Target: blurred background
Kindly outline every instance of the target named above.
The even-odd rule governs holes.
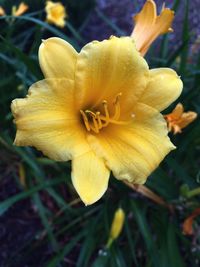
[[[25,96],[30,85],[43,77],[39,67],[37,52],[42,39],[54,36],[60,37],[68,41],[79,51],[83,45],[92,40],[102,40],[112,35],[122,36],[131,34],[133,27],[132,16],[140,10],[145,0],[81,0],[67,0],[62,2],[66,9],[67,15],[65,27],[61,28],[46,22],[45,1],[39,0],[23,0],[29,9],[19,16],[13,18],[14,6],[19,7],[20,1],[0,0],[0,5],[4,11],[0,18],[0,202],[0,267],[107,267],[200,267],[200,204],[200,126],[198,118],[179,134],[169,136],[178,149],[169,154],[159,167],[149,178],[145,186],[149,189],[148,193],[138,192],[111,177],[108,190],[102,199],[92,206],[85,207],[78,197],[71,183],[70,170],[70,163],[58,163],[50,160],[34,149],[26,147],[16,147],[12,145],[16,131],[9,105],[13,99]],[[166,0],[165,5],[176,11],[173,27],[174,32],[161,37],[154,43],[146,56],[150,68],[161,67],[170,67],[176,70],[184,82],[184,90],[178,101],[169,107],[163,114],[171,112],[177,103],[181,102],[186,110],[191,110],[200,113],[200,4],[199,0],[180,0],[172,1]],[[120,235],[110,246],[106,248],[114,213],[120,207],[125,211],[125,221]],[[158,10],[162,7],[163,1],[157,0]]]

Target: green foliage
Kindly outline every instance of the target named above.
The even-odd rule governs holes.
[[[75,266],[80,267],[123,267],[127,266],[146,267],[174,267],[199,266],[200,256],[197,249],[200,242],[198,235],[196,239],[196,248],[192,251],[192,239],[182,234],[182,223],[194,209],[200,205],[200,174],[199,167],[200,125],[197,120],[184,130],[182,134],[170,138],[178,148],[168,156],[148,180],[147,185],[150,189],[174,206],[174,211],[172,212],[135,192],[118,181],[111,179],[109,187],[110,189],[98,203],[92,206],[86,207],[79,201],[78,197],[71,184],[70,175],[70,163],[57,163],[45,158],[34,149],[26,148],[19,148],[12,145],[15,134],[15,129],[10,109],[10,104],[13,99],[25,96],[30,85],[42,77],[38,62],[37,51],[42,38],[57,36],[69,41],[78,50],[86,43],[80,32],[95,4],[93,0],[81,1],[63,1],[68,9],[69,17],[66,26],[63,30],[45,22],[44,1],[26,1],[30,7],[30,11],[20,17],[14,18],[9,13],[13,4],[18,1],[0,1],[0,5],[5,7],[8,15],[0,18],[0,67],[1,71],[0,86],[0,104],[1,108],[0,117],[0,166],[3,171],[13,166],[12,171],[13,183],[17,182],[21,192],[7,198],[0,203],[0,215],[3,216],[14,204],[19,203],[24,199],[30,199],[33,206],[37,207],[37,213],[44,228],[36,233],[31,243],[25,248],[21,247],[19,252],[22,256],[26,254],[31,255],[35,248],[36,243],[45,243],[50,242],[52,249],[51,255],[42,266],[47,267]],[[154,51],[154,44],[148,55],[150,67],[171,67],[177,70],[184,82],[184,88],[182,96],[177,100],[183,103],[186,110],[194,110],[200,114],[200,53],[194,59],[189,46],[191,36],[188,21],[189,1],[185,1],[185,17],[181,44],[171,53],[168,36],[162,37],[159,51]],[[125,210],[126,218],[124,228],[120,236],[109,249],[105,248],[113,215],[119,204]],[[121,35],[125,33],[110,20],[108,16],[98,10],[98,16],[110,27]],[[17,267],[20,263],[20,256],[16,257],[11,250],[8,262],[8,266],[17,260]],[[25,185],[21,185],[19,177],[19,168],[21,164],[25,171]],[[175,1],[175,7],[178,11],[181,1]],[[196,232],[198,228],[198,217],[195,226]],[[45,199],[47,199],[53,205],[47,205]],[[165,112],[171,111],[176,103]]]

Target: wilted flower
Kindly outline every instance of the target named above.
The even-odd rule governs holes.
[[[184,109],[182,104],[180,103],[178,104],[177,104],[175,108],[171,113],[164,116],[167,122],[169,131],[173,132],[174,134],[181,133],[183,128],[184,128],[197,118],[197,113],[192,111],[184,112]]]
[[[65,8],[61,2],[57,2],[47,1],[46,4],[45,10],[47,14],[47,18],[46,18],[48,23],[52,23],[59,27],[64,27],[65,25],[65,19],[67,16],[67,14]]]
[[[174,11],[164,7],[164,4],[160,15],[157,15],[157,8],[155,2],[152,0],[147,0],[143,7],[141,11],[133,17],[135,24],[133,31],[131,35],[134,39],[136,44],[136,48],[140,51],[142,55],[145,55],[148,50],[150,46],[157,37],[162,34],[173,31],[171,27],[174,17]]]
[[[166,121],[160,113],[179,96],[182,90],[182,81],[173,69],[163,68],[149,70],[148,64],[135,47],[134,40],[129,37],[112,37],[101,42],[95,41],[87,44],[78,54],[70,44],[59,38],[50,38],[44,41],[39,50],[39,57],[40,65],[46,79],[32,85],[26,98],[13,100],[12,109],[17,127],[17,132],[14,144],[21,146],[34,146],[50,158],[60,161],[72,160],[72,183],[85,204],[91,204],[101,198],[108,186],[108,182],[111,170],[117,179],[126,180],[135,184],[143,184],[152,171],[159,165],[162,160],[174,147],[167,135],[168,133]]]
[[[27,5],[23,2],[22,1],[18,7],[14,6],[12,8],[12,16],[20,16],[25,13],[28,9],[29,8],[28,5]],[[6,14],[5,10],[1,7],[0,8],[0,16],[2,16],[6,15]]]

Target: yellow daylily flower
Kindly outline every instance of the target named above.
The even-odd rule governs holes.
[[[180,103],[179,102],[171,113],[164,116],[167,122],[169,131],[173,132],[174,134],[181,133],[183,128],[184,128],[187,126],[197,118],[197,113],[192,111],[184,112],[184,108],[182,104]]]
[[[59,38],[49,38],[42,43],[39,49],[39,60],[45,79],[34,84],[30,88],[26,99],[17,99],[12,102],[12,110],[17,128],[16,138],[14,144],[20,146],[34,146],[52,159],[59,161],[72,160],[72,182],[80,197],[86,205],[94,203],[101,198],[108,186],[109,175],[111,171],[117,179],[126,180],[135,184],[143,184],[151,173],[168,153],[175,148],[168,137],[167,124],[160,112],[175,100],[180,94],[182,90],[182,81],[173,69],[163,68],[149,70],[148,64],[136,49],[133,38],[128,37],[112,37],[101,42],[94,41],[84,46],[79,53],[67,42]]]
[[[135,26],[130,36],[134,38],[138,51],[144,56],[148,50],[150,46],[157,37],[162,34],[173,31],[171,27],[174,17],[174,11],[164,7],[164,4],[160,15],[157,15],[157,8],[155,2],[152,0],[147,0],[144,5],[141,11],[133,17],[135,24]]]
[[[65,8],[61,2],[57,2],[47,1],[46,4],[45,10],[47,14],[47,18],[46,18],[48,23],[52,23],[59,27],[64,27],[65,25],[65,19],[67,16],[67,14]]]
[[[23,2],[22,1],[18,7],[14,6],[12,8],[12,16],[20,16],[26,12],[28,10],[29,6]],[[6,13],[4,9],[0,6],[0,16],[2,16],[6,15]]]

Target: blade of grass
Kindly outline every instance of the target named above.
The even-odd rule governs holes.
[[[169,264],[172,267],[186,267],[185,263],[183,261],[183,257],[181,256],[177,241],[175,232],[175,228],[173,224],[171,222],[168,227],[167,235],[168,239],[167,242],[168,246]]]
[[[100,211],[96,217],[93,217],[93,219],[89,221],[86,227],[85,228],[86,230],[84,244],[83,242],[82,248],[77,261],[77,267],[87,267],[91,255],[95,247],[95,245],[97,242],[96,233],[96,229],[98,225],[98,222],[101,221],[102,213],[102,211]]]
[[[63,260],[67,255],[77,244],[82,238],[84,234],[84,231],[81,231],[83,232],[77,234],[69,243],[65,245],[63,249],[52,259],[47,263],[46,267],[57,267]]]
[[[73,39],[69,38],[63,33],[59,30],[48,24],[47,23],[35,18],[27,16],[19,16],[14,18],[17,20],[22,20],[29,21],[41,26],[45,29],[52,33],[56,36],[61,38],[67,41],[73,45],[73,46],[78,47],[79,47],[78,45]],[[8,18],[13,18],[13,16],[3,16],[5,17],[0,17],[0,20]]]
[[[45,209],[43,204],[38,193],[37,193],[33,195],[33,201],[34,201],[38,211],[40,217],[43,225],[46,230],[48,236],[54,250],[54,251],[58,251],[59,250],[59,246],[57,241],[56,238],[53,233],[53,229],[49,222],[48,218],[46,214],[46,209]]]
[[[147,249],[148,255],[148,257],[152,263],[153,266],[156,267],[160,266],[158,251],[158,250],[155,245],[155,243],[149,229],[148,224],[146,220],[145,216],[142,210],[138,208],[138,205],[134,202],[132,200],[131,205],[131,207],[135,218],[139,228],[142,235]]]
[[[19,201],[24,199],[28,198],[33,195],[37,192],[42,190],[48,187],[50,187],[61,183],[65,181],[65,178],[59,178],[52,181],[47,181],[42,184],[34,186],[30,189],[24,192],[22,192],[18,194],[11,197],[10,197],[4,201],[0,203],[0,215],[2,215],[13,205]]]
[[[186,69],[187,63],[188,54],[189,50],[189,35],[190,37],[189,30],[189,5],[188,0],[185,0],[185,13],[183,26],[182,41],[183,43],[186,42],[186,44],[183,50],[181,55],[180,72],[181,75],[184,75]]]
[[[139,266],[136,256],[135,252],[137,248],[135,246],[136,244],[135,237],[136,236],[132,237],[131,232],[129,226],[128,220],[126,217],[125,224],[125,229],[127,238],[129,245],[130,249],[129,247],[129,252],[133,260],[134,264],[135,267],[139,267]]]
[[[39,68],[34,60],[25,54],[18,48],[14,45],[12,44],[2,37],[0,37],[3,43],[2,42],[1,46],[4,45],[12,52],[13,52],[18,59],[25,64],[25,65],[32,73],[35,77],[40,78],[41,78],[41,71],[40,73]],[[16,58],[14,58],[14,64],[16,64]]]

